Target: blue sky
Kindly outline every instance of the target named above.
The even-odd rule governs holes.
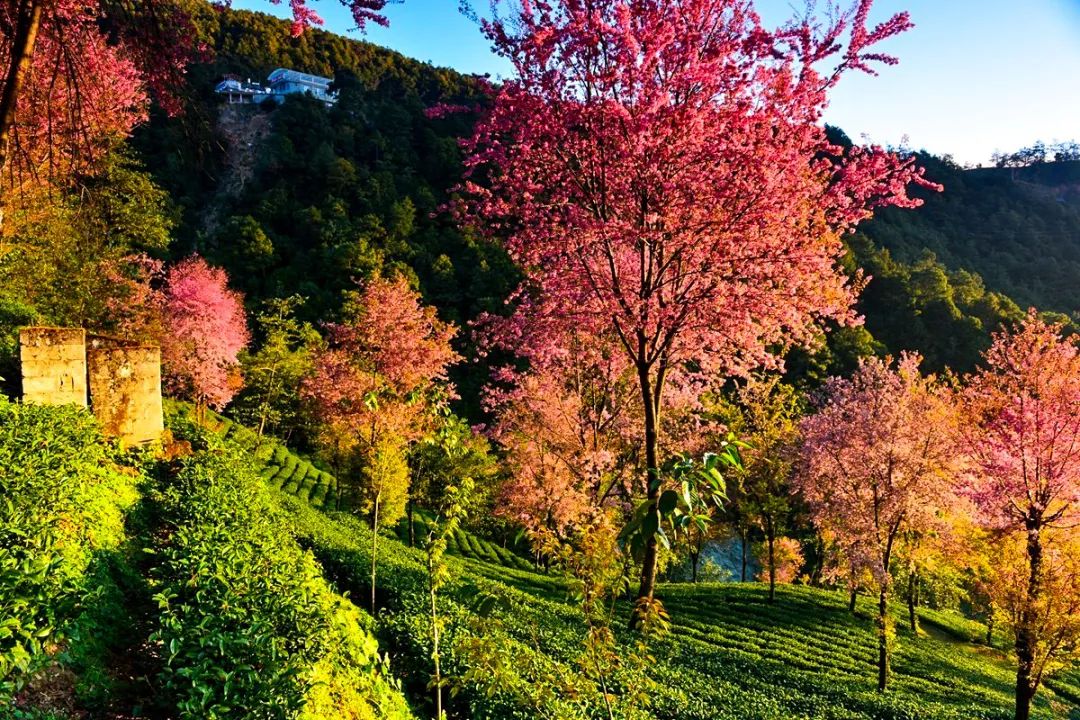
[[[872,22],[908,9],[917,27],[882,46],[902,60],[899,66],[884,68],[879,77],[849,76],[835,92],[825,118],[855,138],[865,136],[878,143],[899,144],[906,135],[912,147],[954,156],[959,162],[987,162],[994,150],[1011,150],[1039,141],[1080,139],[1080,0],[876,0]],[[390,47],[412,57],[463,71],[506,75],[506,65],[493,54],[476,27],[457,12],[457,0],[409,0],[389,7],[390,29],[371,27],[365,37],[352,29],[352,19],[337,0],[316,0],[310,4],[327,20],[327,29]],[[778,24],[804,5],[803,0],[758,0],[757,6],[768,23]],[[287,7],[273,6],[265,0],[233,0],[236,7],[287,14]],[[488,0],[479,0],[478,7],[486,7]]]

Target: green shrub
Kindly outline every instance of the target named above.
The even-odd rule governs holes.
[[[158,552],[162,562],[155,571],[161,615],[154,639],[164,650],[166,663],[161,683],[182,718],[299,718],[303,720],[398,718],[412,717],[391,680],[363,614],[331,590],[310,553],[302,551],[284,527],[284,518],[269,497],[245,452],[219,445],[185,460],[163,495],[163,507],[174,528]]]
[[[309,501],[315,507],[319,508],[323,507],[330,487],[326,483],[321,483],[314,488]]]
[[[111,447],[102,438],[94,417],[85,409],[14,404],[0,397],[0,616],[0,705],[43,664],[79,618],[83,600],[106,580],[93,570],[97,557],[120,546],[125,541],[124,514],[138,501],[137,473],[116,464]]]

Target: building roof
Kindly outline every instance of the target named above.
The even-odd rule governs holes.
[[[215,91],[219,93],[224,93],[229,92],[233,93],[256,94],[267,92],[267,89],[261,84],[248,81],[243,81],[233,78],[227,78],[216,85]]]
[[[280,82],[290,82],[304,84],[319,88],[323,90],[327,90],[333,81],[329,78],[300,72],[285,68],[278,68],[271,73],[268,78],[268,82],[272,84],[276,84]]]

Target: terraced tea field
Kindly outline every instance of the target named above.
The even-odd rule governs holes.
[[[452,540],[448,545],[447,551],[453,555],[502,567],[535,572],[536,566],[532,561],[506,548],[468,532],[459,529],[454,532]],[[414,531],[417,538],[423,537],[429,530],[430,515],[422,511],[418,511],[414,513]],[[408,518],[403,518],[398,527],[398,537],[403,542],[408,542]]]
[[[341,503],[336,476],[318,467],[309,460],[291,451],[282,443],[268,436],[258,437],[257,433],[244,426],[207,409],[207,424],[216,434],[249,452],[260,475],[270,486],[280,490],[284,493],[302,500],[317,508],[330,510],[339,508]],[[165,403],[166,412],[182,416],[191,414],[193,410],[190,404],[170,400]]]
[[[281,441],[265,436],[260,439],[254,431],[208,409],[207,417],[210,428],[223,438],[249,451],[259,474],[267,484],[287,495],[303,501],[320,510],[337,510],[343,508],[338,481],[334,475],[319,468],[309,460],[291,451]],[[530,571],[535,569],[534,563],[521,555],[466,531],[458,530],[448,548],[450,554],[499,566]],[[414,531],[419,538],[427,532],[429,516],[422,511],[414,513]],[[193,413],[192,405],[169,400],[165,403],[167,412],[183,415]],[[398,537],[403,542],[408,542],[408,519],[403,519],[398,527]]]
[[[648,708],[624,716],[677,720],[1011,720],[1014,665],[1000,648],[981,647],[986,629],[979,623],[948,611],[921,610],[925,629],[916,635],[905,625],[906,608],[895,607],[897,634],[889,693],[879,695],[875,686],[876,641],[871,600],[863,598],[855,615],[847,611],[847,597],[835,592],[801,586],[781,586],[774,604],[766,603],[767,589],[758,583],[664,584],[657,591],[673,618],[669,635],[654,642],[649,677],[657,683]],[[500,647],[522,667],[557,676],[578,674],[584,630],[579,609],[561,578],[537,572],[531,560],[467,532],[458,531],[449,546],[454,578],[443,597],[448,620],[446,669],[464,671],[468,662],[455,654],[453,640],[493,626]],[[362,598],[370,592],[369,531],[365,523],[344,513],[322,513],[339,505],[336,479],[274,441],[258,443],[251,431],[217,417],[217,433],[248,448],[266,483],[303,502],[292,504],[298,530],[340,588]],[[379,568],[381,607],[376,625],[382,649],[390,653],[413,703],[424,712],[431,649],[424,612],[427,602],[423,552],[407,546],[408,521],[401,521],[396,535],[380,543]],[[522,699],[464,685],[452,702],[452,718],[549,717],[522,706]],[[1080,720],[1080,672],[1074,670],[1051,677],[1037,695],[1033,717],[1042,720]],[[559,717],[592,717],[587,700],[572,697],[553,700]],[[492,617],[475,618],[472,607],[478,592],[502,598]],[[416,537],[424,536],[431,518],[419,511],[414,517]],[[627,646],[635,640],[619,624],[615,633]],[[627,615],[630,606],[620,601],[619,615]]]
[[[648,677],[656,684],[647,708],[625,709],[617,717],[671,720],[1011,720],[1014,668],[1003,652],[980,647],[940,629],[943,625],[974,632],[978,625],[950,613],[933,613],[935,628],[914,635],[903,623],[907,608],[896,606],[897,634],[890,689],[885,695],[876,691],[876,639],[871,601],[865,598],[855,614],[847,612],[846,595],[803,586],[781,586],[774,604],[767,603],[767,588],[760,583],[662,584],[657,592],[672,615],[671,632],[651,644]],[[505,687],[527,687],[537,674],[550,679],[580,674],[585,625],[573,596],[560,578],[478,559],[453,560],[451,584],[444,590],[443,610],[448,620],[444,670],[465,672],[470,660],[457,654],[454,643],[479,633],[503,653],[515,678],[503,683]],[[425,708],[431,648],[425,615],[427,597],[423,553],[389,538],[380,544],[380,594],[384,604],[378,615],[379,638],[418,707]],[[297,510],[297,527],[337,585],[358,597],[370,592],[367,528],[354,518]],[[466,685],[454,696],[452,718],[592,718],[597,708],[578,694],[545,696],[545,715],[516,694]],[[1074,696],[1076,675],[1066,673],[1049,682],[1037,695],[1033,717],[1042,720],[1080,719],[1080,705]],[[628,693],[640,679],[612,668],[611,681],[616,693]],[[491,615],[474,615],[477,596],[500,598]],[[614,628],[625,649],[636,641],[620,621]],[[620,601],[618,615],[625,619],[630,606]]]

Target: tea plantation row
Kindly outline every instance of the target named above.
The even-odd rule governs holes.
[[[318,508],[337,509],[340,502],[338,483],[335,476],[317,467],[311,462],[293,453],[282,443],[268,436],[262,436],[242,425],[211,411],[207,410],[207,426],[221,438],[249,452],[254,466],[258,473],[267,484],[289,495],[295,496]],[[177,421],[189,421],[194,412],[191,404],[166,400],[166,413],[171,419],[170,424]]]
[[[370,618],[334,590],[313,558],[283,529],[288,521],[244,450],[179,421],[179,430],[196,448],[173,447],[165,460],[149,454],[123,454],[102,439],[93,418],[84,410],[16,405],[0,398],[0,623],[0,719],[144,717],[192,720],[259,718],[311,720],[405,720],[413,717],[373,638]]]
[[[250,452],[253,466],[268,485],[320,509],[331,510],[343,509],[337,477],[320,469],[311,462],[290,451],[283,443],[266,436],[260,437],[249,428],[208,410],[207,414],[210,427],[221,438]],[[535,567],[531,561],[503,547],[465,531],[457,530],[447,551],[452,554],[514,568],[530,570]],[[189,423],[194,410],[190,404],[167,400],[167,409],[171,425],[181,421]],[[428,515],[419,510],[414,515],[414,534],[418,537],[428,532]],[[404,519],[398,527],[398,536],[404,540],[408,538],[408,520]]]

